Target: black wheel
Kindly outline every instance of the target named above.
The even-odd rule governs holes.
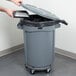
[[[50,73],[51,69],[47,69],[46,72],[49,73]]]
[[[25,64],[25,68],[27,69],[28,68]]]
[[[35,74],[35,70],[31,69],[30,72],[31,74]]]

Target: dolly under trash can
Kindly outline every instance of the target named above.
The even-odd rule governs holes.
[[[67,23],[63,20],[58,19],[56,16],[52,17],[51,15],[50,18],[47,18],[48,16],[45,17],[45,14],[43,17],[43,13],[42,15],[41,11],[46,13],[48,13],[42,10],[41,10],[39,14],[39,12],[40,8],[39,11],[38,8],[34,7],[33,7],[33,11],[34,10],[36,14],[32,15],[29,15],[29,17],[21,18],[21,19],[18,25],[18,28],[23,29],[24,38],[24,42],[25,58],[25,66],[31,70],[29,71],[33,74],[36,70],[46,70],[46,72],[50,72],[52,69],[54,58],[54,47],[55,39],[54,41],[55,37],[55,29],[60,27],[60,24],[58,23],[63,23],[67,25]],[[27,9],[31,9],[32,7],[30,8]],[[37,9],[38,10],[38,14],[37,11]]]

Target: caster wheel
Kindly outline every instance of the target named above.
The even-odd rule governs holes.
[[[25,68],[27,69],[28,68],[25,64]]]
[[[32,74],[35,74],[35,70],[30,70],[31,75]]]
[[[48,74],[51,70],[52,69],[47,69],[46,71]]]
[[[27,68],[27,66],[24,67]]]

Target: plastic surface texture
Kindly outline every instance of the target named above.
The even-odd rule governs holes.
[[[18,26],[18,28],[22,28],[23,30],[24,37],[24,41],[25,57],[25,63],[28,68],[34,70],[44,70],[51,69],[53,65],[54,57],[54,41],[55,35],[54,37],[55,33],[55,29],[60,27],[60,26],[59,22],[55,22],[55,20],[44,18],[46,17],[42,17],[38,15],[31,15],[27,18],[22,18],[19,23]]]
[[[51,68],[52,70],[54,59],[54,48],[55,44],[54,46],[55,40],[55,29],[60,27],[60,23],[62,23],[66,25],[68,24],[63,20],[61,20],[55,17],[50,16],[50,19],[49,17],[48,19],[49,13],[48,16],[46,15],[48,17],[42,16],[43,15],[39,13],[43,12],[45,11],[42,11],[38,13],[38,10],[41,10],[36,8],[37,10],[37,15],[28,15],[30,16],[26,18],[22,18],[18,24],[18,26],[17,24],[18,28],[23,29],[24,39],[24,44],[25,58],[25,62],[26,68],[27,66],[30,70],[31,68],[31,73],[33,74],[35,70],[47,70],[47,72],[50,72]],[[34,7],[28,6],[31,10],[32,9],[34,8],[35,12],[36,11]]]
[[[22,18],[20,21],[18,25],[18,28],[21,28],[22,30],[23,26],[37,27],[39,28],[37,29],[42,29],[43,27],[47,27],[55,25],[55,27],[59,27],[57,26],[61,24],[58,23],[62,23],[66,25],[68,24],[63,20],[56,20],[48,19],[44,17],[42,17],[38,15],[28,15],[30,16],[26,18]]]
[[[59,20],[59,18],[55,15],[50,12],[45,10],[41,8],[39,8],[35,6],[28,4],[22,4],[22,8],[23,7],[36,14],[46,18],[55,20]]]

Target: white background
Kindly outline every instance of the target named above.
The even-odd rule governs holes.
[[[34,5],[38,7],[42,8],[51,12],[58,16],[60,19],[63,19],[67,21],[69,25],[68,26],[62,25],[61,24],[61,28],[56,29],[55,45],[55,47],[71,52],[76,53],[76,1],[74,0],[25,0],[23,1],[25,4],[29,4]],[[19,20],[20,19],[15,19],[11,18],[4,13],[1,13],[0,11],[0,51],[2,51],[3,50],[17,45],[23,43],[23,32],[21,30],[17,29],[16,23],[17,24]],[[8,2],[4,0],[1,0],[0,2],[0,6],[2,6],[12,9],[22,9],[22,8],[17,6],[12,3]]]

